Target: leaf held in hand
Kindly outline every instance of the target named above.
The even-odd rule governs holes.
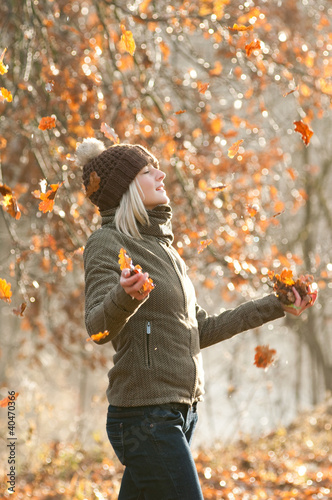
[[[270,349],[268,345],[260,345],[255,348],[256,353],[255,356],[254,364],[259,368],[266,368],[270,366],[274,361],[275,359],[274,357],[276,353],[276,349]]]
[[[127,269],[131,270],[130,271],[131,275],[142,273],[142,268],[138,265],[134,266],[131,259],[124,248],[121,248],[119,254],[119,258],[118,262],[120,266],[120,270]],[[151,278],[148,278],[143,285],[140,291],[140,292],[144,293],[145,292],[149,292],[153,290],[155,286]]]
[[[298,278],[294,278],[291,270],[284,269],[280,274],[276,274],[272,271],[268,271],[268,276],[273,284],[273,289],[280,302],[286,305],[291,305],[295,303],[295,296],[293,292],[292,287],[296,289],[302,299],[307,296],[311,294],[311,290],[310,286],[313,283],[314,279],[312,275],[303,275]]]

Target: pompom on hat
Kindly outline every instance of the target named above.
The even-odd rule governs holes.
[[[99,176],[100,182],[98,190],[92,193],[88,198],[102,211],[117,207],[123,195],[127,190],[130,184],[142,168],[149,164],[159,168],[158,160],[144,147],[140,145],[120,144],[116,144],[106,149],[102,141],[92,138],[87,138],[77,146],[76,155],[79,163],[83,168],[83,181],[86,191],[90,183],[90,176],[94,171]]]

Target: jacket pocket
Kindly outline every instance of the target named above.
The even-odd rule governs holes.
[[[145,334],[144,332],[145,340],[145,359],[146,365],[149,369],[151,366],[151,321],[147,321],[145,324]]]

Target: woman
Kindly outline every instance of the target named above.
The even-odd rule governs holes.
[[[95,342],[102,344],[111,341],[115,350],[114,365],[109,372],[107,430],[109,439],[121,463],[126,466],[119,496],[119,500],[199,500],[203,498],[194,462],[189,448],[197,420],[197,402],[203,399],[204,389],[203,371],[200,350],[247,330],[283,316],[285,310],[297,316],[316,301],[316,293],[302,300],[294,288],[296,300],[294,307],[284,307],[274,294],[244,304],[215,316],[209,316],[196,302],[194,288],[186,272],[186,266],[172,245],[171,210],[164,185],[165,174],[160,170],[157,159],[141,145],[115,145],[106,149],[101,141],[86,139],[77,149],[78,159],[83,166],[83,181],[92,202],[100,209],[103,225],[90,236],[84,251],[86,294],[86,327],[90,336],[107,330],[109,334]],[[135,265],[139,264],[145,272],[132,275],[127,269],[120,272],[118,257],[121,248],[125,249]],[[150,275],[156,287],[151,291],[144,291],[143,286]],[[100,180],[95,189],[91,188],[94,171]]]

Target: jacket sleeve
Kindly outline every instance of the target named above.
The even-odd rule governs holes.
[[[147,299],[140,301],[133,299],[127,294],[119,283],[120,275],[120,270],[118,262],[118,252],[114,249],[118,246],[113,243],[110,245],[110,235],[108,230],[100,229],[90,236],[84,251],[85,287],[85,322],[88,334],[91,335],[108,330],[110,334],[103,339],[95,342],[98,344],[103,344],[112,340],[119,334],[130,318]],[[121,246],[119,242],[119,251]]]
[[[256,328],[267,322],[271,321],[284,316],[285,314],[279,301],[273,293],[260,299],[246,302],[233,309],[225,311],[218,315],[209,316],[205,310],[196,304],[196,316],[198,324],[200,339],[200,345],[201,349],[215,344],[219,342],[230,338],[237,334],[250,329]]]

